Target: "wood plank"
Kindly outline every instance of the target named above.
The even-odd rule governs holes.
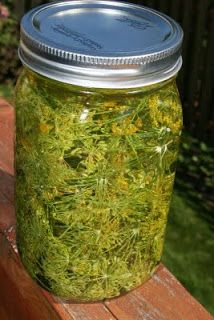
[[[168,14],[169,12],[169,2],[165,0],[159,0],[158,3],[158,10],[162,12],[163,13]]]
[[[213,109],[214,111],[214,103],[212,99],[214,84],[212,80],[212,79],[214,72],[213,56],[214,50],[214,8],[210,10],[209,19],[209,27],[207,41],[207,49],[205,57],[205,65],[202,82],[202,87],[200,101],[200,107],[199,105],[200,110],[199,129],[196,133],[197,137],[200,138],[205,138],[206,133],[207,125],[212,118],[211,110]]]
[[[13,152],[14,146],[14,110],[12,106],[4,100],[5,99],[0,98],[0,170],[4,171],[11,175],[15,174],[14,173],[14,150]]]
[[[31,6],[32,8],[40,5],[43,3],[47,3],[48,1],[35,0],[31,0]]]
[[[151,279],[147,281],[144,285],[121,297],[104,302],[109,309],[118,319],[127,320],[195,320],[213,320],[213,317],[191,296],[170,272],[162,265],[161,265]]]
[[[16,15],[18,18],[19,19],[24,15],[25,11],[25,0],[18,0],[18,1],[16,0],[14,3],[14,11]]]
[[[0,231],[0,276],[1,282],[0,299],[2,307],[7,314],[9,319],[35,320],[42,319],[47,320],[51,319],[55,320],[59,320],[60,318],[58,314],[41,293],[41,289],[31,279],[25,271],[18,257],[17,252],[10,244],[4,234]]]
[[[191,72],[189,72],[188,86],[187,90],[188,94],[188,107],[189,109],[187,114],[186,112],[186,118],[188,115],[188,125],[192,132],[194,132],[198,129],[195,125],[195,121],[193,121],[195,112],[194,104],[199,87],[198,88],[199,73],[199,69],[201,65],[202,59],[202,40],[205,28],[206,20],[207,16],[209,0],[201,0],[196,3],[197,7],[197,14],[193,36],[194,36],[193,41],[192,48],[191,52],[187,52],[191,57],[190,64],[189,69],[190,67]]]
[[[15,217],[14,208],[12,204],[14,200],[14,146],[14,109],[4,100],[0,98],[0,204],[0,230],[7,229],[15,225]]]
[[[179,0],[173,0],[172,2],[171,0],[170,12],[170,16],[173,18],[177,21],[179,20],[181,11],[180,8],[181,10],[181,1]]]
[[[5,320],[12,320],[10,319],[9,319],[8,315],[3,308],[3,306],[2,308],[0,304],[0,319]]]
[[[30,0],[24,0],[24,8],[25,12],[23,13],[25,13],[31,9],[32,7],[32,1]]]
[[[188,92],[187,88],[187,84],[188,78],[190,71],[190,61],[192,58],[190,54],[189,55],[189,51],[192,45],[192,26],[194,25],[192,19],[193,21],[193,0],[188,0],[183,3],[182,14],[182,25],[184,32],[184,38],[182,46],[182,50],[183,64],[182,68],[179,74],[178,80],[180,92],[182,96],[182,101],[187,101]],[[186,106],[185,115],[184,121],[185,120],[186,122],[186,112],[188,115],[188,106]]]
[[[62,319],[66,319],[64,313],[65,315],[65,311],[68,313],[73,320],[117,320],[104,304],[102,302],[94,303],[70,303],[62,300],[62,299],[55,297],[52,295],[48,295],[47,298],[49,301],[51,303],[61,316]]]
[[[145,6],[150,8],[155,9],[155,0],[149,0],[145,1],[146,2],[142,5],[146,5]],[[139,2],[139,4],[143,4],[141,3]]]

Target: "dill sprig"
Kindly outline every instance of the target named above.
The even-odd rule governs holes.
[[[182,125],[181,109],[174,78],[164,83],[137,90],[98,90],[78,88],[47,79],[25,69],[20,78],[17,88],[16,101],[17,131],[16,154],[16,189],[17,235],[18,248],[23,262],[29,273],[44,287],[59,296],[80,300],[98,300],[116,296],[142,283],[151,275],[161,258],[166,223],[174,177],[179,138]]]

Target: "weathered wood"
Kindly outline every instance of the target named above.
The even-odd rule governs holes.
[[[14,116],[13,107],[9,105],[6,101],[1,98],[0,99],[0,113],[1,111],[0,123],[0,170],[2,170],[13,176],[14,172],[14,168],[13,164],[14,160],[13,148],[14,144],[14,129],[13,131],[14,125]]]
[[[74,320],[115,320],[115,318],[102,303],[90,304],[75,304],[67,303],[60,299],[55,297],[46,291],[42,289],[35,283],[32,280],[23,267],[20,261],[14,239],[14,228],[10,227],[4,234],[0,232],[0,284],[1,282],[0,299],[1,303],[9,316],[9,319],[36,320],[40,319],[45,320],[57,320],[61,319]]]
[[[4,234],[0,233],[0,281],[1,285],[0,296],[0,300],[9,319],[35,320],[42,319],[48,319],[59,320],[60,318],[58,314],[41,293],[41,289],[32,281],[25,271],[18,257],[17,252],[15,246],[11,246]]]
[[[52,305],[54,305],[54,307],[58,312],[62,319],[84,320],[117,320],[104,304],[102,302],[100,303],[72,303],[66,302],[49,294],[47,298]],[[71,316],[69,318],[65,318],[65,311],[67,316]]]
[[[25,270],[20,260],[16,246],[15,239],[15,217],[13,199],[13,173],[14,173],[12,157],[13,157],[14,123],[14,117],[13,108],[0,99],[0,153],[1,165],[0,170],[3,177],[0,183],[0,315],[2,320],[36,320],[40,319],[45,320],[97,320],[213,320],[212,316],[189,294],[170,272],[162,265],[161,265],[149,281],[140,287],[121,297],[98,303],[73,303],[64,301],[52,295],[38,286],[30,277]]]
[[[13,187],[14,185],[14,166],[13,162],[14,156],[14,120],[14,110],[7,102],[0,98],[0,204],[0,230],[4,228],[10,227],[15,224],[15,219],[13,203],[14,197]]]
[[[117,318],[125,320],[139,320],[143,319],[152,320],[211,320],[213,319],[196,300],[195,301],[192,297],[177,280],[162,264],[153,276],[153,277],[142,286],[133,291],[128,294],[116,299],[106,302],[106,304],[111,311]]]

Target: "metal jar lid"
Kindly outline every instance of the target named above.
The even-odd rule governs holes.
[[[157,83],[170,78],[176,74],[182,66],[181,49],[183,34],[182,29],[174,20],[163,14],[151,9],[137,5],[116,1],[85,1],[62,1],[40,6],[28,12],[23,18],[21,24],[21,38],[19,50],[19,56],[24,65],[44,76],[63,82],[86,87],[105,88],[133,88]]]

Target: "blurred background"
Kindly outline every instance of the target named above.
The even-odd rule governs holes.
[[[214,0],[142,0],[132,2],[147,6],[168,14],[181,24],[184,30],[183,57],[183,66],[177,80],[183,106],[184,118],[184,127],[177,170],[175,185],[167,229],[163,261],[170,270],[182,283],[210,312],[214,314],[214,305],[213,301],[214,293],[214,170],[214,82],[214,62]],[[19,26],[20,20],[24,13],[33,7],[49,1],[33,0],[0,0],[0,95],[12,102],[15,83],[21,67],[17,54],[17,48],[19,40]]]

